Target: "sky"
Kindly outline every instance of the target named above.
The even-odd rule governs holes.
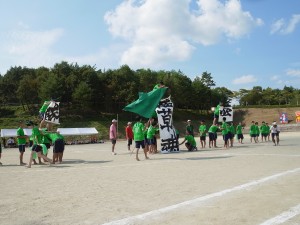
[[[62,61],[94,66],[98,69],[116,69],[126,64],[133,70],[142,68],[154,70],[179,70],[192,79],[204,72],[211,73],[217,87],[226,87],[231,90],[250,89],[254,86],[277,88],[282,89],[285,85],[300,89],[300,0],[162,0],[0,0],[0,74],[4,75],[11,67],[18,66],[33,68],[44,66],[49,68]]]

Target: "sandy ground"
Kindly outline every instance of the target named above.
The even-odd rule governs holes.
[[[236,224],[251,225],[260,225],[281,224],[269,222],[272,218],[277,221],[276,217],[286,212],[290,215],[290,219],[284,219],[282,224],[288,225],[300,225],[300,133],[281,133],[281,145],[274,147],[271,142],[265,143],[251,144],[247,135],[243,145],[235,143],[235,147],[228,150],[207,148],[196,152],[183,151],[175,154],[160,154],[150,155],[151,160],[145,160],[140,150],[140,162],[135,161],[134,155],[129,154],[125,141],[118,141],[116,147],[117,156],[111,155],[111,143],[66,146],[63,164],[53,166],[35,165],[30,169],[18,165],[18,149],[4,149],[1,160],[3,165],[0,169],[0,225],[13,224],[19,225],[70,224],[170,224],[232,225]],[[29,150],[24,154],[27,163],[29,158]],[[293,215],[290,210],[298,206]],[[221,139],[217,144],[221,147]],[[197,137],[198,149],[200,144]]]

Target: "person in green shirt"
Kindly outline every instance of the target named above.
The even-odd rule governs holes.
[[[255,130],[256,138],[255,136],[256,140],[256,144],[257,143],[260,141],[258,140],[260,135],[260,130],[258,124],[258,122],[255,122]]]
[[[37,155],[35,152],[33,155],[33,164],[37,165],[35,164],[37,164],[36,159],[37,158],[38,158],[39,164],[43,164],[40,157],[37,157]],[[35,126],[34,122],[31,121],[27,121],[26,124],[28,129],[33,129],[34,125]],[[32,134],[29,138],[29,143],[30,151],[32,151],[33,141],[33,137]]]
[[[256,131],[255,122],[253,121],[252,120],[251,125],[249,131],[251,144],[253,141],[252,141],[253,139],[256,144]]]
[[[19,157],[20,165],[25,165],[27,164],[23,162],[23,158],[25,150],[26,143],[26,139],[27,137],[24,133],[23,127],[24,129],[24,123],[23,121],[19,121],[19,128],[17,130],[17,142],[20,154]]]
[[[183,144],[184,142],[185,144],[185,145],[189,152],[190,151],[195,151],[193,150],[197,151],[196,142],[193,135],[190,135],[192,134],[188,131],[186,131],[186,135],[184,139],[179,145]]]
[[[38,157],[44,158],[43,159],[51,164],[53,164],[53,161],[49,158],[46,156],[42,154],[42,150],[43,150],[41,145],[42,143],[42,135],[38,127],[34,127],[32,130],[33,142],[32,151],[30,155],[30,158],[29,163],[27,167],[30,168],[32,163],[34,153],[35,153],[39,156]]]
[[[217,122],[219,117],[220,107],[224,106],[223,105],[222,101],[221,103],[220,101],[219,104],[215,107],[214,114],[213,124],[217,125],[216,124]]]
[[[243,139],[244,139],[242,130],[245,128],[242,127],[242,123],[240,121],[238,125],[236,128],[237,140],[238,138],[239,143],[243,144]]]
[[[47,134],[51,141],[53,145],[53,160],[52,158],[53,163],[62,163],[63,155],[65,148],[65,144],[63,135],[62,135],[58,132],[50,132]]]
[[[266,123],[267,128],[268,132],[267,138],[268,136],[268,141],[270,141],[270,134],[271,132],[270,127],[268,123]]]
[[[209,129],[208,131],[209,139],[209,148],[214,147],[216,148],[217,146],[216,147],[217,132],[218,128],[219,130],[218,124],[212,124]]]
[[[230,143],[230,147],[233,147],[234,138],[235,134],[235,128],[233,122],[231,122],[229,128],[229,135]]]
[[[155,124],[155,120],[154,122],[153,120],[148,128],[146,137],[149,150],[150,155],[151,154],[155,153],[155,146],[156,142],[155,138],[155,134],[158,130],[158,129]]]
[[[205,148],[206,146],[206,138],[207,128],[205,124],[204,125],[205,121],[203,119],[200,123],[199,130],[200,138],[201,148]]]
[[[137,122],[134,124],[133,129],[134,138],[136,150],[136,160],[139,161],[138,153],[141,146],[144,151],[144,154],[146,159],[149,159],[148,155],[147,157],[147,152],[145,148],[145,134],[144,136],[145,127],[143,123],[142,124],[142,119],[141,117],[137,117]]]
[[[46,111],[52,100],[52,98],[49,102],[49,100],[45,101],[44,102],[40,109],[39,110],[39,115],[41,120],[40,124],[40,128],[43,128],[45,124],[45,115]]]
[[[186,132],[189,132],[194,138],[194,128],[192,124],[191,125],[191,120],[187,120]]]
[[[224,143],[224,148],[227,148],[225,149],[229,148],[229,146],[228,141],[230,137],[229,136],[229,127],[226,121],[226,117],[223,117],[223,120],[222,127],[220,128],[222,132]]]
[[[266,143],[267,140],[266,140],[269,133],[269,129],[265,122],[263,120],[261,127],[260,125],[261,139],[262,143],[264,139]]]

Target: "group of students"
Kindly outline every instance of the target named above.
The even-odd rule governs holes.
[[[221,131],[224,143],[224,148],[233,147],[234,139],[235,135],[240,144],[243,144],[244,137],[243,132],[244,127],[243,127],[241,121],[235,128],[233,122],[227,123],[224,116],[222,124],[219,124],[214,121],[212,125],[211,125],[208,130],[204,120],[200,121],[199,132],[201,148],[206,148],[206,139],[208,134],[209,142],[209,148],[217,148],[216,142],[217,138],[217,132]],[[267,123],[263,121],[260,127],[257,122],[252,121],[249,132],[250,136],[250,141],[257,143],[259,142],[259,136],[261,136],[261,141],[270,141],[270,136],[272,137],[272,141],[276,147],[279,143],[279,136],[280,130],[276,123],[277,122],[273,122],[271,127]],[[190,151],[198,150],[196,142],[194,135],[194,128],[192,124],[191,125],[191,120],[187,120],[186,133],[183,141],[180,144],[180,145],[184,143],[189,152]]]
[[[145,159],[149,159],[148,154],[153,154],[157,153],[157,146],[156,135],[159,129],[158,130],[158,125],[153,118],[150,118],[146,123],[142,123],[142,118],[138,116],[136,119],[136,121],[132,127],[132,122],[128,122],[126,127],[125,130],[127,142],[128,151],[132,152],[133,152],[134,149],[131,151],[131,146],[134,140],[135,144],[136,154],[136,161],[140,161],[138,154],[140,148],[142,148],[144,152],[145,158]],[[116,155],[115,151],[114,151],[117,138],[117,134],[116,129],[117,120],[113,119],[111,124],[109,133],[110,139],[112,143],[112,155]]]
[[[17,142],[18,147],[20,155],[19,156],[19,163],[21,166],[25,165],[30,169],[32,164],[44,164],[42,161],[42,159],[50,164],[62,163],[62,161],[65,145],[63,136],[59,132],[55,132],[51,131],[51,125],[45,121],[45,114],[46,110],[50,103],[50,101],[45,101],[43,105],[39,111],[39,117],[41,118],[36,118],[36,122],[28,121],[19,121],[19,126],[16,132]],[[24,154],[27,145],[31,151],[29,161],[27,165],[24,161]],[[53,155],[52,159],[48,158],[47,155],[50,148],[51,144],[53,145]],[[26,124],[28,129],[32,129],[32,133],[31,136],[26,136],[24,130]],[[0,142],[0,160],[1,158],[2,148]],[[39,120],[39,126],[37,125]],[[36,159],[38,159],[38,163],[37,163]],[[0,165],[2,165],[1,161]]]

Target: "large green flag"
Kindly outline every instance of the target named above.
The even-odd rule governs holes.
[[[168,88],[158,88],[158,89],[151,90],[153,91],[147,93],[143,92],[139,92],[139,99],[126,106],[123,110],[126,111],[132,112],[138,114],[143,117],[148,118],[154,117],[153,116],[153,114],[159,102],[164,95],[167,89]]]

